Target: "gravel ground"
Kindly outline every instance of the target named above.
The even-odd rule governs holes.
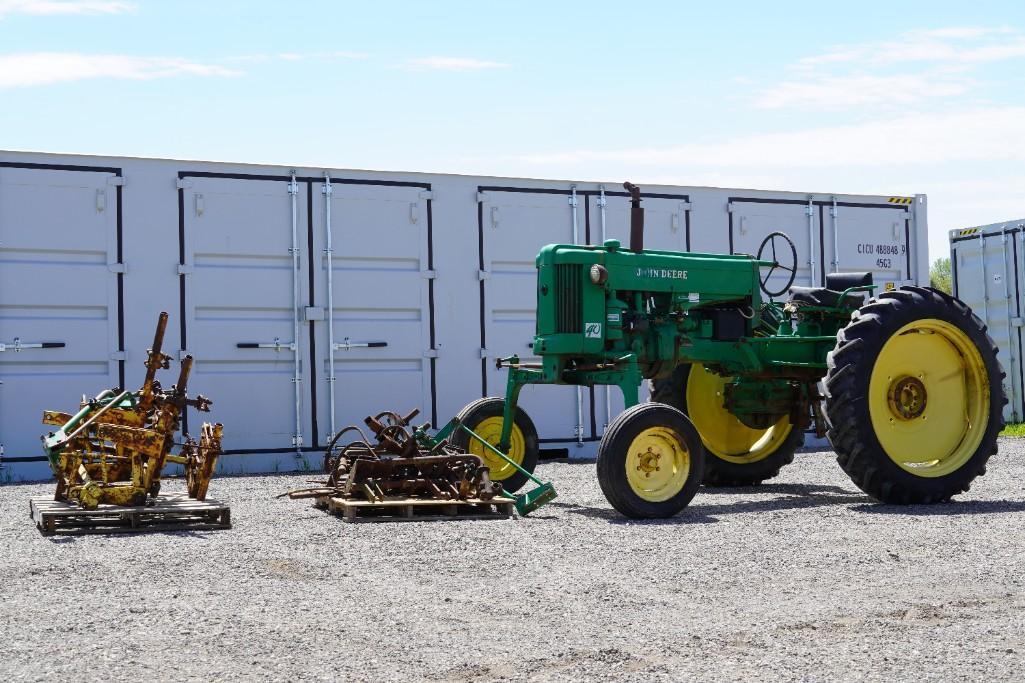
[[[484,680],[860,680],[1021,680],[1025,663],[1025,530],[1024,441],[1003,441],[985,477],[959,502],[942,506],[898,508],[874,504],[850,484],[829,453],[805,452],[775,481],[753,489],[701,490],[689,508],[671,521],[629,523],[612,512],[598,489],[592,463],[550,463],[538,469],[560,489],[560,499],[524,520],[347,525],[302,501],[274,500],[271,495],[303,483],[295,476],[221,478],[213,482],[211,495],[232,503],[233,531],[43,538],[26,517],[29,496],[50,494],[50,486],[26,485],[0,488],[0,676],[1,680],[282,679],[479,681]]]

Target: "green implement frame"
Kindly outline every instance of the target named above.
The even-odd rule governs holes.
[[[422,447],[432,451],[438,448],[444,443],[457,431],[461,430],[481,443],[485,448],[520,472],[537,485],[533,490],[515,496],[515,505],[519,515],[524,516],[556,498],[557,494],[553,484],[549,482],[543,482],[532,473],[526,470],[500,450],[474,432],[457,418],[453,418],[450,422],[437,432],[433,437],[426,432],[425,428],[418,428],[415,432],[415,437]]]

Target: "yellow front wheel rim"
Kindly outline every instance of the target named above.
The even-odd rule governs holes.
[[[873,367],[869,384],[869,412],[874,432],[884,451],[902,469],[921,477],[939,477],[952,473],[964,465],[977,451],[986,430],[990,406],[990,390],[985,363],[979,350],[965,332],[952,324],[938,319],[923,319],[905,325],[884,344]]]
[[[471,438],[468,451],[473,454],[478,455],[489,468],[491,481],[502,481],[512,476],[518,471],[511,465],[497,456],[488,449],[476,438]],[[501,436],[503,417],[487,417],[471,429],[490,444],[497,447]],[[506,455],[518,465],[522,465],[526,449],[524,437],[520,427],[513,424],[510,440],[510,447]]]
[[[731,379],[706,370],[702,364],[693,364],[690,369],[686,386],[686,400],[687,412],[698,431],[706,449],[723,460],[737,464],[749,464],[763,460],[777,451],[790,434],[793,428],[786,416],[768,429],[754,429],[745,425],[723,406],[724,387]]]
[[[661,502],[671,499],[683,489],[690,472],[690,453],[680,437],[673,429],[659,426],[646,429],[639,433],[630,444],[625,463],[627,479],[633,492],[643,500],[651,502]]]

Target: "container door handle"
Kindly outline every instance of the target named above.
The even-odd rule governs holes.
[[[235,347],[242,349],[272,349],[276,351],[288,350],[294,352],[297,348],[295,342],[282,342],[278,337],[272,342],[238,342]]]
[[[355,348],[378,348],[387,347],[388,343],[384,341],[350,341],[350,339],[346,337],[342,342],[333,344],[332,350],[349,350]]]
[[[11,343],[6,343],[0,342],[0,352],[10,351],[17,352],[28,349],[42,349],[65,348],[66,342],[23,342],[16,336]]]

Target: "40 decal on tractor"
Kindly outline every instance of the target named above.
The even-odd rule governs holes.
[[[621,388],[627,408],[608,427],[598,448],[597,471],[600,485],[609,502],[624,515],[639,518],[672,516],[688,504],[700,485],[751,485],[775,476],[793,457],[808,426],[829,437],[842,467],[858,487],[883,503],[937,503],[966,490],[995,451],[1005,399],[996,347],[979,318],[961,301],[931,288],[908,286],[874,295],[871,273],[830,274],[823,288],[792,287],[798,265],[795,246],[783,232],[770,233],[755,256],[643,250],[643,211],[638,187],[625,183],[632,196],[630,248],[612,239],[600,246],[548,245],[537,256],[537,320],[533,351],[541,362],[524,363],[516,355],[496,361],[509,369],[506,397],[476,400],[459,414],[460,421],[530,472],[536,465],[539,451],[537,431],[516,400],[527,384],[614,385]],[[513,492],[527,480],[521,471],[496,458],[483,443],[463,433],[453,437],[491,466],[491,477]],[[639,403],[638,388],[643,380],[651,381],[651,402]]]

